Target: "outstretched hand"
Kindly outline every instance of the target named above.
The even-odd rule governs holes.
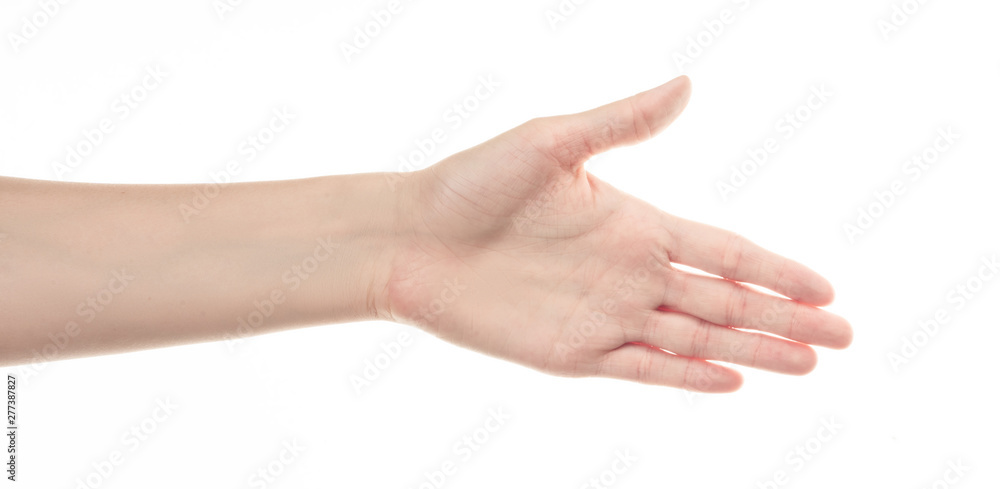
[[[402,190],[404,233],[389,272],[385,316],[421,327],[448,341],[557,375],[604,376],[708,392],[726,392],[738,389],[743,379],[737,371],[708,361],[715,360],[789,374],[808,374],[818,361],[811,345],[843,349],[851,343],[852,331],[846,320],[815,307],[832,302],[832,285],[805,266],[770,252],[733,233],[669,215],[595,178],[583,168],[588,158],[612,148],[642,142],[667,127],[684,109],[690,94],[690,80],[682,76],[647,92],[582,113],[535,119],[408,177]],[[695,274],[673,268],[672,263],[685,264],[715,276]],[[761,285],[788,298],[762,293],[740,283]]]

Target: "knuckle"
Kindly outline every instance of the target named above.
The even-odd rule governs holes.
[[[655,377],[655,358],[651,349],[646,348],[636,364],[636,369],[635,374],[638,381],[646,383],[650,382]]]
[[[730,296],[725,317],[727,322],[727,326],[735,326],[743,323],[743,319],[746,313],[749,290],[744,286],[736,284],[734,289]]]
[[[660,326],[658,316],[652,309],[646,312],[646,318],[639,327],[638,337],[647,342],[651,341],[655,336],[657,331]]]
[[[789,304],[792,306],[787,314],[787,324],[785,333],[789,339],[793,339],[797,337],[797,330],[801,319],[799,314],[801,306],[798,306],[794,304]],[[778,303],[783,303],[783,301]]]
[[[700,391],[707,391],[710,385],[710,379],[706,376],[700,374],[696,368],[691,368],[694,364],[694,360],[687,360],[685,363],[685,367],[681,378],[682,380],[682,385],[689,390]]]
[[[706,358],[706,355],[709,351],[709,346],[711,343],[713,329],[714,325],[702,320],[698,320],[691,338],[688,350],[690,352],[690,356],[698,358]]]
[[[760,364],[760,355],[764,346],[765,337],[759,335],[755,335],[755,338],[752,343],[750,349],[750,353],[748,363],[750,367],[755,368]]]
[[[555,145],[558,139],[553,133],[554,122],[548,117],[540,117],[538,118],[530,119],[514,129],[514,133],[523,140],[538,151],[545,153],[551,152]]]
[[[749,241],[741,235],[736,234],[732,234],[724,248],[722,259],[722,268],[725,273],[730,276],[736,274],[746,257]]]

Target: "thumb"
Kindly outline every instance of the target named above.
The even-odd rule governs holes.
[[[561,165],[576,168],[591,157],[617,147],[636,144],[645,141],[669,126],[681,113],[689,100],[691,88],[690,79],[686,76],[680,76],[662,85],[615,102],[580,113],[544,118],[549,152]]]

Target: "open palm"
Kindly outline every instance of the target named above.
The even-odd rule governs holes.
[[[833,289],[823,278],[802,265],[765,250],[733,233],[674,217],[595,178],[582,167],[587,158],[614,147],[642,142],[668,126],[685,107],[691,89],[687,77],[682,77],[643,93],[584,113],[536,119],[408,177],[404,190],[407,222],[402,248],[394,261],[387,290],[390,318],[419,326],[448,341],[558,375],[579,376],[596,375],[709,392],[731,392],[742,384],[740,373],[707,360],[716,360],[790,374],[805,374],[815,367],[816,356],[809,344],[843,349],[851,342],[852,330],[845,320],[815,307],[833,301]],[[757,291],[739,282],[753,283],[779,293],[790,299]],[[690,265],[713,276],[677,270],[671,263]]]

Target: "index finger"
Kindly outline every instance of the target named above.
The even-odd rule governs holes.
[[[828,305],[833,301],[834,293],[832,285],[816,272],[799,263],[769,251],[735,233],[711,226],[668,215],[667,226],[675,244],[670,251],[671,261],[693,267],[732,280],[760,285],[797,301],[818,306]]]

